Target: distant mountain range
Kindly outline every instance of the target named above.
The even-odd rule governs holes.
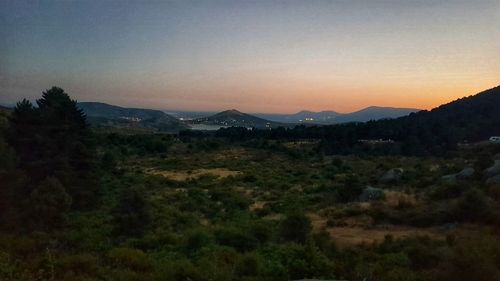
[[[365,109],[351,113],[346,114],[338,113],[334,111],[324,111],[320,112],[304,111],[293,114],[257,114],[253,115],[241,112],[235,109],[225,111],[214,114],[206,112],[193,112],[171,111],[176,117],[159,110],[121,107],[99,102],[79,102],[78,107],[82,109],[87,116],[90,123],[96,126],[106,126],[128,128],[140,128],[154,131],[165,132],[176,132],[183,129],[216,129],[219,127],[226,127],[235,126],[261,128],[292,127],[297,124],[316,124],[320,125],[351,122],[362,122],[387,118],[397,118],[419,110],[418,109],[379,107],[369,107]]]
[[[354,122],[365,122],[375,120],[390,118],[396,118],[408,115],[411,113],[420,111],[419,109],[411,108],[404,108],[382,107],[372,106],[355,112],[349,113],[340,113],[333,111],[323,111],[319,112],[303,111],[293,114],[255,114],[256,116],[277,122],[296,123],[327,124]]]
[[[87,116],[88,121],[92,124],[98,126],[106,126],[128,128],[130,129],[135,128],[164,132],[176,132],[182,129],[186,129],[189,127],[176,118],[169,115],[160,110],[133,108],[127,108],[96,102],[79,102],[77,105]]]

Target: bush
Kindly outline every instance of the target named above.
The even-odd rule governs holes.
[[[203,281],[208,280],[207,276],[207,272],[200,272],[189,260],[183,259],[178,260],[168,260],[164,262],[159,265],[159,269],[157,273],[157,280],[174,281],[182,281],[186,280],[195,281]]]
[[[286,241],[291,241],[299,243],[305,243],[306,240],[312,228],[310,219],[302,213],[292,213],[287,215],[285,219],[281,222],[280,229],[280,237]]]
[[[258,256],[254,254],[246,254],[236,263],[235,268],[235,274],[240,278],[246,276],[257,276],[259,273],[260,266],[260,262]]]
[[[45,229],[50,229],[62,227],[67,222],[67,213],[69,210],[71,205],[72,199],[58,179],[53,177],[47,177],[40,185],[39,187],[32,192],[29,200],[32,216],[35,220],[33,223],[38,227]]]
[[[215,230],[215,234],[216,242],[220,245],[229,246],[234,248],[241,252],[250,250],[255,249],[258,245],[258,240],[250,235],[249,233],[243,230],[231,227],[222,227],[224,228],[219,228]]]
[[[454,214],[456,219],[462,221],[489,221],[492,217],[492,207],[488,199],[483,192],[479,190],[474,188],[464,193],[459,199],[456,204],[454,208]]]
[[[79,255],[73,255],[64,257],[60,260],[61,264],[61,271],[65,273],[65,275],[78,276],[98,276],[99,269],[97,256],[95,257],[89,254],[83,254]]]
[[[113,211],[113,219],[115,226],[114,232],[118,235],[123,235],[138,236],[142,235],[149,225],[151,221],[150,205],[144,194],[144,191],[138,188],[125,188],[120,197],[120,201]]]
[[[357,201],[359,197],[363,190],[363,186],[361,184],[359,180],[359,178],[354,175],[351,174],[345,179],[343,184],[338,187],[336,191],[337,198],[340,202],[344,202]]]
[[[143,251],[137,249],[125,248],[115,248],[108,252],[108,257],[111,263],[115,267],[124,268],[128,268],[137,271],[149,271],[152,267],[151,261],[149,259]]]
[[[193,253],[202,248],[212,243],[213,239],[213,238],[210,234],[205,231],[201,230],[195,230],[187,234],[186,242],[185,246],[188,253]]]

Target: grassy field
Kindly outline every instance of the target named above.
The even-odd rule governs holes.
[[[99,199],[92,209],[70,211],[66,226],[52,231],[13,235],[6,231],[0,236],[0,267],[3,280],[295,280],[306,278],[357,280],[450,280],[464,276],[469,280],[497,280],[500,249],[499,230],[499,185],[486,185],[480,171],[465,179],[450,183],[443,180],[442,176],[461,171],[465,167],[476,167],[485,154],[494,160],[497,147],[483,147],[454,152],[447,157],[359,156],[324,155],[317,150],[318,142],[289,142],[269,141],[231,142],[216,138],[182,140],[162,135],[118,135],[101,133],[98,150],[100,166],[98,177]],[[360,196],[367,187],[381,191],[382,196],[373,200],[361,200]],[[380,181],[383,175],[393,168],[402,169],[402,175],[391,181]],[[464,273],[464,263],[473,268]]]

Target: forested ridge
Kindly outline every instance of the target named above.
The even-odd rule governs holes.
[[[341,153],[345,154],[366,152],[384,154],[427,155],[441,155],[449,150],[456,149],[459,143],[470,143],[487,140],[491,136],[500,135],[500,115],[498,111],[500,104],[500,85],[489,90],[442,105],[430,111],[420,111],[404,117],[359,123],[360,122],[323,126],[297,126],[292,129],[280,128],[268,130],[249,130],[234,127],[221,129],[217,132],[217,136],[238,140],[262,138],[271,139],[321,139],[323,151],[330,154]],[[359,140],[380,140],[393,140],[397,143],[384,146],[370,147],[362,144]],[[190,132],[183,131],[182,135],[190,135]]]

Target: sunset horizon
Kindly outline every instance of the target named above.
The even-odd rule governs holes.
[[[500,281],[500,0],[0,0],[0,277],[2,281],[68,280],[91,281],[418,281]]]
[[[6,39],[1,47],[0,62],[1,102],[11,104],[23,98],[34,99],[43,90],[55,85],[63,88],[77,100],[103,102],[122,106],[172,110],[217,111],[233,108],[246,112],[289,113],[304,110],[350,112],[370,106],[380,106],[428,109],[497,86],[500,81],[500,41],[499,28],[500,5],[498,1],[481,1],[473,3],[457,1],[444,2],[426,1],[405,2],[339,1],[274,1],[238,2],[228,1],[172,2],[94,1],[54,2],[9,1],[2,1],[0,34]]]

